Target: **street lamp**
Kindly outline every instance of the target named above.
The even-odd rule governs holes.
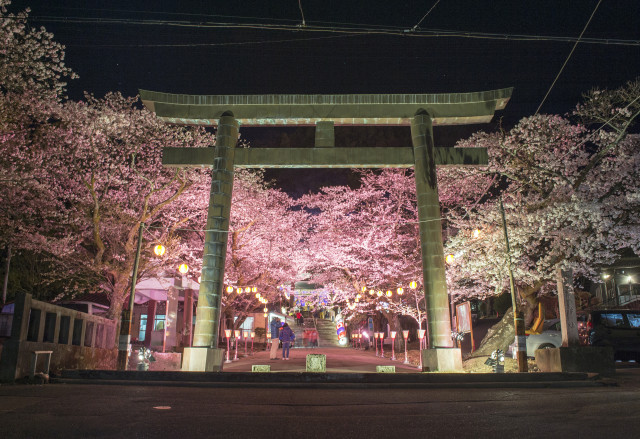
[[[226,329],[224,330],[227,340],[227,346],[226,359],[225,363],[229,363],[233,362],[229,359],[230,345],[230,339],[232,331],[231,329]]]
[[[391,331],[390,333],[392,340],[392,355],[391,360],[394,361],[396,360],[395,353],[395,339],[397,332],[395,331]]]
[[[403,364],[409,364],[408,357],[407,346],[408,340],[409,330],[404,330],[402,331],[405,344],[405,360]]]
[[[240,337],[241,332],[240,330],[236,330],[234,331],[235,335],[235,355],[233,361],[237,361],[238,359],[238,340]]]
[[[422,353],[423,341],[425,334],[426,330],[424,329],[419,329],[418,332],[420,343],[419,355],[420,359],[419,368],[421,371],[423,367],[422,358]]]
[[[164,246],[161,244],[159,244],[154,247],[154,252],[156,256],[160,257],[164,255],[166,250]]]

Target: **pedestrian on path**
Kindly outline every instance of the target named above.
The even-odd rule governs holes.
[[[275,317],[274,316],[270,324],[271,337],[271,341],[270,360],[274,360],[278,359],[278,353],[277,353],[280,340],[279,337],[279,333],[281,326],[279,318]]]
[[[289,354],[291,342],[295,341],[295,334],[291,329],[286,322],[282,326],[279,337],[282,342],[282,360],[289,360]]]

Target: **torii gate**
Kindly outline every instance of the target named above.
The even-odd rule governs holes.
[[[429,330],[430,349],[423,351],[423,362],[427,371],[459,370],[462,366],[460,350],[453,347],[446,280],[436,173],[436,165],[487,165],[487,149],[434,148],[432,125],[455,125],[488,123],[496,110],[504,109],[511,96],[512,88],[472,93],[428,94],[296,95],[181,95],[139,90],[144,105],[164,121],[174,124],[218,126],[215,148],[164,148],[163,165],[172,167],[195,166],[213,168],[205,238],[203,263],[193,347],[184,349],[182,370],[199,371],[219,371],[222,367],[223,352],[217,346],[233,182],[233,168],[342,168],[415,167],[415,172],[424,287]],[[315,148],[252,148],[235,150],[240,126],[316,126]],[[412,147],[375,147],[335,148],[334,125],[411,125]]]

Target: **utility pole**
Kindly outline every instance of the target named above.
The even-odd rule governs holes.
[[[132,276],[132,282],[128,309],[123,310],[120,331],[119,344],[119,348],[117,360],[117,370],[127,370],[129,350],[131,339],[131,329],[133,317],[135,293],[135,288],[137,281],[137,277],[140,255],[141,251],[144,223],[141,222],[139,228],[139,233],[137,247]]]
[[[505,214],[501,197],[499,197],[499,206],[502,219],[504,236],[506,247],[506,255],[509,274],[511,295],[514,320],[515,335],[517,352],[518,372],[528,372],[526,345],[526,339],[524,323],[524,315],[522,311],[517,311],[515,292],[515,287],[512,268],[512,265]]]

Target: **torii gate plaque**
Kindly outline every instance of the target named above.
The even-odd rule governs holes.
[[[143,103],[161,119],[169,123],[218,127],[215,148],[164,148],[163,159],[164,166],[208,166],[212,168],[212,179],[205,237],[203,264],[193,347],[184,350],[183,370],[198,371],[217,371],[222,369],[223,351],[217,348],[232,190],[234,167],[247,168],[339,168],[414,167],[415,172],[425,296],[429,328],[430,349],[423,351],[423,362],[426,370],[437,371],[457,370],[462,368],[460,350],[453,347],[446,281],[436,173],[436,165],[487,165],[487,152],[483,149],[434,148],[432,125],[454,125],[488,123],[496,111],[505,107],[512,93],[510,88],[483,92],[446,94],[320,95],[257,95],[207,96],[170,94],[140,90]],[[314,148],[275,148],[235,149],[239,125],[264,126],[316,125],[316,144]],[[375,147],[335,148],[333,125],[411,125],[412,147]]]

